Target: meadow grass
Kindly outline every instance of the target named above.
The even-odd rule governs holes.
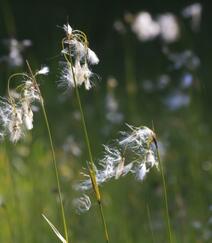
[[[34,139],[38,144],[29,144],[30,156],[19,159],[14,152],[23,142],[18,142],[13,146],[6,141],[2,143],[0,161],[0,179],[2,187],[1,193],[6,199],[1,202],[0,214],[3,219],[0,223],[0,242],[51,242],[56,239],[41,225],[42,215],[61,242],[103,242],[102,232],[98,224],[99,216],[96,211],[96,206],[98,207],[104,232],[104,242],[167,242],[171,243],[178,242],[204,242],[198,232],[191,226],[192,218],[199,217],[202,222],[206,222],[203,231],[209,234],[207,219],[208,213],[206,207],[210,200],[206,195],[210,188],[204,189],[204,184],[199,173],[198,163],[192,151],[184,150],[190,160],[194,160],[185,169],[189,175],[184,175],[175,164],[168,165],[169,169],[166,174],[161,160],[157,141],[154,139],[162,184],[156,172],[152,172],[140,184],[132,179],[131,175],[127,178],[122,178],[123,168],[122,160],[119,164],[119,171],[115,173],[115,180],[110,180],[104,187],[104,197],[102,198],[98,177],[100,170],[94,159],[101,153],[97,141],[104,143],[110,141],[113,135],[102,130],[97,132],[91,125],[100,115],[104,116],[105,110],[100,106],[99,110],[95,110],[94,99],[83,105],[81,100],[80,87],[83,83],[86,89],[90,89],[90,83],[86,85],[84,80],[79,86],[76,71],[76,64],[73,56],[63,52],[63,56],[70,71],[69,75],[73,78],[72,89],[74,89],[80,115],[81,129],[84,135],[85,150],[83,146],[83,156],[79,159],[87,161],[87,170],[96,202],[86,215],[75,215],[72,204],[64,205],[64,201],[70,202],[74,197],[74,190],[70,189],[78,176],[73,173],[68,179],[60,175],[63,156],[60,155],[65,152],[61,149],[61,144],[54,145],[50,124],[54,124],[54,117],[52,112],[48,118],[44,100],[44,96],[41,93],[36,77],[37,72],[33,72],[28,62],[29,74],[18,73],[11,76],[8,83],[9,97],[11,79],[19,76],[23,76],[32,80],[39,95],[40,104],[50,145],[51,155],[49,151],[45,151],[47,138],[42,137],[38,138],[39,128],[35,128]],[[148,114],[145,118],[145,107],[142,113],[143,119],[136,111],[141,107],[135,104],[138,98],[134,92],[129,91],[130,81],[134,86],[136,82],[132,74],[132,57],[125,61],[128,66],[128,82],[124,88],[127,94],[134,97],[130,101],[132,116],[146,123],[149,119]],[[51,199],[56,195],[49,193],[51,186],[56,183],[56,193],[59,197],[60,212]],[[65,50],[66,41],[72,41],[72,30],[67,29],[67,36],[63,39],[62,49]],[[190,187],[189,182],[190,178],[197,191],[204,190],[204,194],[195,198],[195,192]],[[184,209],[194,200],[204,209],[198,214],[196,205],[191,206],[189,210]],[[86,35],[82,32],[77,31],[77,38],[84,41],[87,49],[88,42]],[[175,172],[180,180],[172,186],[167,178],[175,176]],[[50,172],[47,161],[53,160],[55,176]],[[176,154],[171,151],[168,155],[175,161],[179,159]],[[76,121],[72,121],[69,126],[68,131],[74,133],[72,126],[76,126]],[[62,220],[63,235],[54,225],[61,227],[59,220],[60,216]],[[78,160],[71,157],[67,163],[77,164]],[[45,212],[49,212],[55,219],[50,221]],[[181,195],[185,189],[190,193],[190,197]],[[172,206],[173,203],[181,213],[180,217]],[[203,228],[200,223],[195,221],[195,227]],[[64,123],[67,115],[64,115],[59,122]],[[55,129],[58,133],[63,130],[62,126]],[[66,218],[71,218],[71,227],[67,222]],[[107,219],[107,225],[103,209],[103,204]],[[162,211],[166,213],[163,221]],[[97,124],[101,128],[106,124]],[[115,133],[119,131],[121,127],[117,127]],[[174,168],[172,174],[170,174],[170,168]],[[159,125],[165,130],[167,126]],[[95,131],[99,136],[94,138]],[[190,140],[185,144],[189,147]],[[82,165],[76,165],[77,170]],[[181,221],[183,225],[176,225]],[[203,201],[205,196],[208,202]],[[30,159],[34,162],[28,164]],[[88,94],[83,94],[86,99]],[[168,191],[173,193],[168,196]],[[47,105],[49,100],[45,98]],[[55,142],[57,136],[55,131]],[[186,216],[184,210],[189,214]],[[51,221],[57,222],[53,225]],[[141,103],[146,101],[141,99]],[[161,118],[156,114],[156,118]],[[181,181],[185,179],[185,184]],[[72,49],[67,50],[71,53]],[[206,159],[209,157],[204,155]],[[108,228],[110,228],[110,236]]]

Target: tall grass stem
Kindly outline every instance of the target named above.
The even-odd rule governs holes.
[[[83,110],[79,92],[77,85],[73,67],[72,62],[71,60],[67,62],[69,62],[72,72],[75,86],[76,96],[80,112],[81,116],[82,126],[84,134],[85,140],[87,147],[89,159],[90,161],[89,166],[91,166],[91,171],[89,168],[89,171],[92,183],[93,188],[96,198],[98,202],[100,212],[101,216],[102,222],[104,229],[105,238],[107,243],[109,242],[109,238],[108,229],[105,218],[103,210],[102,202],[100,193],[98,185],[96,181],[95,172],[95,167],[92,154],[90,142],[89,138]]]
[[[35,83],[36,87],[39,92],[41,102],[41,106],[44,117],[45,122],[48,133],[49,140],[52,154],[52,156],[54,167],[56,178],[60,204],[61,212],[63,223],[64,232],[66,241],[66,243],[69,243],[69,240],[67,226],[63,203],[61,189],[60,180],[59,176],[58,169],[55,152],[52,136],[49,123],[47,114],[44,103],[44,100],[38,85],[34,75],[28,61],[26,61],[28,67],[32,77]]]
[[[158,160],[159,162],[159,166],[161,173],[163,188],[164,194],[163,192],[164,196],[165,210],[166,222],[167,228],[167,232],[168,242],[171,243],[173,242],[172,237],[172,232],[171,228],[169,212],[168,203],[167,190],[165,178],[164,171],[162,163],[159,152],[157,141],[155,140],[156,149],[157,153]]]

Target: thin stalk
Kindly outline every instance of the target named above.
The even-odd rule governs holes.
[[[68,235],[66,220],[65,215],[63,202],[62,197],[61,191],[61,187],[60,183],[58,170],[57,165],[55,153],[51,132],[49,124],[48,119],[45,108],[43,100],[42,99],[41,105],[44,117],[44,118],[48,132],[49,139],[52,155],[54,166],[56,178],[58,191],[59,195],[59,199],[60,203],[62,217],[64,230],[65,238],[67,243],[69,242]]]
[[[12,222],[11,222],[9,213],[6,205],[4,205],[4,210],[5,214],[8,224],[8,226],[10,234],[10,242],[13,243],[15,238],[14,235],[13,231]]]
[[[157,142],[158,141],[154,140],[156,148],[158,160],[159,162],[159,166],[161,173],[163,188],[164,193],[162,194],[164,194],[165,210],[166,219],[167,229],[167,234],[168,240],[170,243],[174,242],[172,240],[172,232],[171,228],[169,212],[168,203],[167,191],[165,178],[164,171],[161,159],[160,160],[160,156]]]
[[[151,215],[149,206],[147,203],[147,212],[149,225],[151,233],[152,241],[153,243],[157,242],[155,240],[153,228]]]
[[[75,87],[76,95],[79,108],[81,116],[82,126],[84,134],[85,140],[87,147],[89,159],[90,164],[91,168],[89,168],[90,177],[92,182],[93,189],[95,193],[98,203],[101,216],[103,226],[106,240],[107,243],[109,242],[109,237],[108,230],[104,214],[103,209],[101,197],[98,185],[96,181],[95,171],[95,167],[92,154],[90,142],[89,138],[84,114],[80,97],[79,92],[76,81],[76,78],[74,73],[73,66],[71,61],[67,61],[70,65],[72,71]]]
[[[49,124],[47,113],[45,107],[43,98],[40,90],[34,75],[28,62],[27,60],[26,62],[32,77],[37,89],[39,92],[41,102],[41,106],[48,133],[49,140],[52,154],[53,161],[56,178],[57,184],[57,189],[58,189],[60,205],[62,218],[63,222],[64,233],[65,235],[66,243],[69,243],[68,233],[66,219],[65,215],[63,202],[62,197],[60,181],[59,176],[57,164],[55,152],[52,136]]]
[[[21,217],[22,215],[21,204],[17,189],[15,180],[13,171],[11,167],[12,166],[10,162],[9,153],[8,151],[6,142],[5,141],[4,147],[6,158],[5,158],[7,165],[8,169],[8,173],[10,180],[11,184],[11,188],[13,200],[13,202],[14,206],[16,211],[17,209],[18,219],[16,216],[16,220],[18,220],[18,226],[19,236],[20,238],[20,234],[23,238],[20,240],[23,242],[25,242],[25,234],[23,226],[23,218]],[[15,230],[13,235],[15,235]]]

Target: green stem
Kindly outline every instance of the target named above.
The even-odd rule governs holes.
[[[10,242],[13,243],[15,238],[14,236],[12,223],[10,219],[10,216],[8,211],[7,206],[4,206],[4,209],[5,215],[7,219],[9,231],[10,233],[10,238],[11,236]]]
[[[109,237],[108,230],[104,214],[103,209],[100,193],[98,185],[96,181],[95,172],[95,167],[91,150],[91,147],[89,138],[83,110],[80,97],[79,92],[77,85],[76,79],[73,68],[72,61],[68,61],[68,62],[70,65],[72,71],[74,82],[77,100],[81,116],[82,126],[84,134],[85,140],[87,146],[88,154],[90,162],[91,168],[91,172],[89,168],[89,171],[90,175],[94,192],[97,200],[98,202],[100,212],[103,226],[106,240],[107,243],[109,242]]]
[[[62,198],[61,187],[60,183],[59,176],[56,159],[54,147],[52,137],[50,128],[47,115],[44,104],[42,97],[41,98],[41,105],[45,121],[48,133],[49,139],[52,155],[54,166],[56,178],[58,191],[59,195],[59,199],[60,203],[62,217],[63,223],[64,231],[66,242],[67,243],[69,242],[68,235],[66,220],[65,215],[63,203]]]
[[[169,212],[168,203],[167,191],[165,178],[163,166],[161,161],[157,142],[155,139],[154,143],[155,142],[157,154],[158,159],[159,163],[159,167],[161,172],[163,188],[164,194],[165,210],[166,219],[167,229],[168,232],[167,233],[168,240],[170,243],[174,242],[172,240],[172,232],[171,228]]]
[[[45,107],[43,97],[40,90],[36,80],[36,74],[34,75],[28,61],[26,59],[26,63],[28,67],[31,77],[38,92],[40,97],[41,105],[48,133],[49,140],[52,154],[53,161],[56,178],[57,183],[57,187],[59,195],[60,206],[61,208],[61,212],[63,223],[64,231],[66,242],[67,243],[69,242],[68,236],[68,232],[67,227],[65,215],[63,202],[62,197],[61,188],[57,164],[55,153],[52,136],[49,124],[48,118]]]
[[[155,240],[153,228],[151,215],[149,206],[147,203],[147,212],[149,225],[152,239],[152,242],[155,243]]]
[[[11,185],[11,190],[13,198],[13,201],[14,207],[17,213],[16,218],[17,222],[18,220],[18,225],[19,237],[22,237],[22,239],[19,239],[23,242],[25,242],[25,234],[23,226],[23,217],[21,217],[22,215],[21,204],[17,189],[15,180],[13,171],[11,167],[12,167],[11,163],[10,162],[9,153],[8,151],[6,142],[5,141],[4,150],[5,148],[6,161],[8,169],[8,174],[10,179]],[[14,236],[15,234],[17,232],[14,232]]]

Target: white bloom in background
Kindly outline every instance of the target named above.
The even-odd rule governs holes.
[[[177,53],[173,53],[167,48],[163,48],[163,51],[164,53],[173,64],[173,68],[177,70],[177,69],[184,68],[188,69],[192,71],[197,69],[200,65],[200,60],[198,56],[191,50],[188,50],[190,49]]]
[[[191,26],[194,31],[198,31],[199,29],[200,24],[201,20],[202,12],[202,5],[199,3],[196,3],[192,4],[183,9],[182,13],[183,17],[187,18],[191,18]]]
[[[153,39],[159,35],[160,31],[160,27],[158,23],[152,19],[152,17],[150,13],[146,12],[139,12],[141,13],[137,14],[131,26],[132,30],[137,36],[141,41],[148,41]]]
[[[89,210],[91,206],[91,202],[89,196],[86,195],[86,194],[82,194],[84,195],[80,197],[73,200],[73,205],[75,208],[77,213],[79,213],[79,214]]]
[[[175,41],[179,38],[180,34],[180,30],[176,16],[171,13],[165,13],[167,14],[163,14],[158,17],[158,23],[160,27],[160,34],[162,38],[165,42],[170,43]]]
[[[107,81],[107,87],[108,91],[105,99],[105,103],[106,117],[107,120],[112,123],[120,123],[123,119],[123,115],[119,110],[119,104],[117,98],[116,100],[115,91],[116,86],[117,88],[118,83],[116,79],[112,77],[110,77]]]
[[[29,40],[27,40],[19,41],[14,38],[12,38],[4,41],[6,46],[8,47],[9,52],[7,56],[3,56],[1,59],[6,61],[7,62],[9,66],[14,67],[18,67],[23,65],[23,56],[22,54],[24,50],[28,47],[32,45],[32,42]]]

